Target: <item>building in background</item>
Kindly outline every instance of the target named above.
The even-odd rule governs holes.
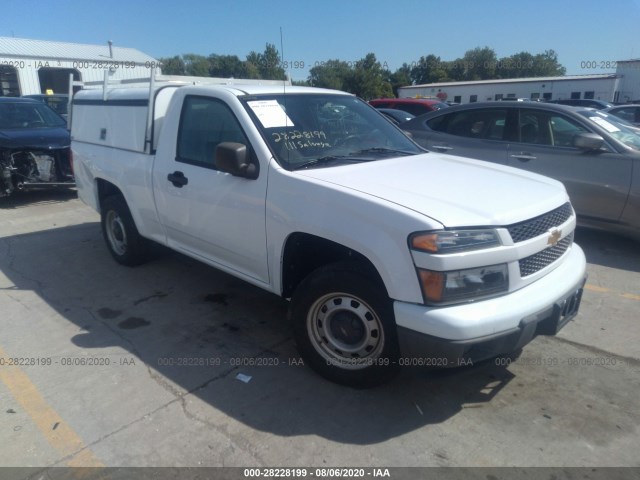
[[[509,99],[546,100],[577,99],[593,99],[616,103],[626,103],[640,100],[640,60],[616,61],[616,74],[603,74],[490,80],[478,81],[447,82],[399,87],[398,97],[410,97],[435,98],[456,103],[463,103],[505,100]]]
[[[121,80],[149,77],[151,68],[160,66],[158,60],[133,48],[114,47],[110,42],[103,45],[93,45],[36,40],[7,37],[0,37],[0,96],[18,96],[36,94],[68,93],[71,74],[74,81],[89,82],[103,81],[106,72],[110,79]]]
[[[621,76],[619,92],[619,102],[624,103],[632,102],[635,103],[640,103],[640,59],[633,60],[619,61],[618,60],[617,65],[616,73]]]

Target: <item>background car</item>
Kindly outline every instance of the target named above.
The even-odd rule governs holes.
[[[30,188],[54,186],[74,186],[74,180],[70,158],[70,134],[65,120],[43,102],[31,99],[11,97],[0,97],[0,197],[11,195],[14,191]]]
[[[612,107],[613,105],[612,103],[600,100],[594,99],[564,99],[560,100],[551,100],[546,103],[553,103],[557,104],[573,106],[586,107],[598,109],[604,109]]]
[[[407,98],[384,98],[369,101],[369,104],[377,108],[386,108],[402,110],[417,116],[433,111],[444,109],[450,107],[447,104],[438,100],[429,99]]]
[[[427,149],[503,164],[542,174],[563,181],[582,225],[621,232],[640,239],[640,136],[637,129],[611,115],[598,110],[535,102],[493,102],[462,105],[418,117],[403,124],[401,128],[412,134],[414,140]]]
[[[621,105],[608,108],[604,110],[604,111],[622,119],[636,126],[640,126],[640,104],[631,104],[629,105]]]
[[[383,114],[391,120],[394,124],[398,125],[403,123],[416,117],[414,115],[405,111],[396,109],[382,108],[377,108],[378,111]]]
[[[68,120],[68,114],[69,96],[64,94],[37,94],[33,95],[26,95],[22,98],[28,98],[40,101],[46,104],[66,120]]]

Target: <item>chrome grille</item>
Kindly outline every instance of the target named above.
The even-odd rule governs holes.
[[[573,243],[574,234],[573,232],[561,240],[554,246],[548,248],[528,257],[524,258],[519,261],[520,273],[521,277],[525,277],[534,274],[552,263],[563,255]]]
[[[535,218],[506,227],[515,243],[521,242],[530,239],[547,232],[551,229],[564,223],[573,215],[572,205],[568,202],[558,208]]]

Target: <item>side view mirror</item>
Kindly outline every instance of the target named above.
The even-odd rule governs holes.
[[[580,133],[575,135],[573,139],[573,146],[582,150],[589,151],[594,151],[599,150],[603,147],[604,143],[604,139],[600,135],[593,133]]]
[[[222,142],[216,147],[215,154],[215,166],[221,171],[237,176],[249,179],[254,179],[258,178],[259,168],[257,164],[251,161],[247,150],[247,146],[243,144],[234,142]]]

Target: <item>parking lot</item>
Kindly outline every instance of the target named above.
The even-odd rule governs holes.
[[[287,302],[179,254],[165,252],[149,263],[133,270],[114,263],[102,241],[98,215],[79,201],[73,192],[41,192],[18,195],[0,202],[0,388],[0,465],[7,466],[500,466],[640,466],[640,413],[637,396],[640,389],[640,253],[636,242],[605,233],[578,230],[576,240],[586,251],[589,275],[579,316],[554,337],[538,337],[515,360],[502,358],[465,368],[442,371],[407,369],[390,384],[372,390],[355,390],[328,383],[305,366],[296,351],[286,318]]]

